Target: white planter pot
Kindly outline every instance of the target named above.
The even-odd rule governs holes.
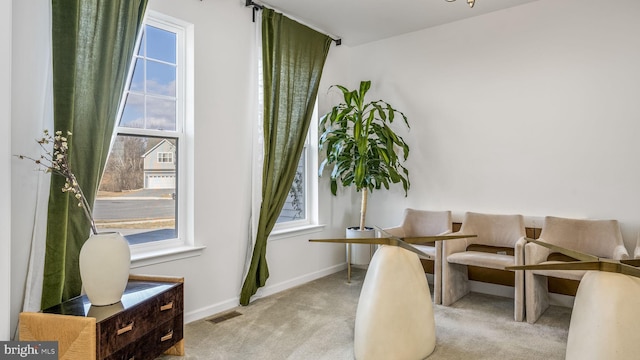
[[[79,256],[80,275],[82,280],[84,290],[92,306],[103,306],[115,304],[120,301],[127,284],[130,270],[130,249],[127,241],[119,232],[108,232],[91,236],[82,247]]]
[[[351,249],[351,264],[356,265],[368,265],[375,250],[375,245],[365,244],[347,244],[347,261],[349,261],[348,257],[349,255],[349,249]],[[346,238],[352,239],[357,238],[375,238],[375,229],[366,227],[365,230],[360,230],[359,227],[351,227],[346,229]]]

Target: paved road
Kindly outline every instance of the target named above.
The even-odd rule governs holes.
[[[175,217],[175,200],[171,199],[171,192],[174,190],[160,189],[158,190],[143,190],[126,193],[117,194],[116,196],[97,198],[94,207],[94,218],[98,221],[110,221],[127,220],[132,221],[154,219],[166,219]],[[129,227],[123,223],[121,229],[109,228],[110,231],[118,231],[123,234],[130,244],[136,244],[154,241],[174,238],[176,236],[175,229],[158,228],[152,223],[148,223],[148,228]]]
[[[139,219],[172,218],[175,214],[175,200],[169,199],[160,199],[142,200],[138,198],[132,199],[114,198],[108,199],[97,199],[94,205],[94,218],[97,220],[114,220]]]

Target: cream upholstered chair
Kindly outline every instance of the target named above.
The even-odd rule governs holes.
[[[572,219],[547,216],[545,218],[541,234],[538,240],[573,250],[603,258],[607,258],[616,260],[629,259],[629,254],[624,245],[618,221],[614,220],[598,220]],[[525,270],[526,294],[526,314],[527,322],[534,323],[549,306],[548,283],[548,276],[553,277],[580,281],[587,271],[581,270]],[[555,254],[547,248],[533,243],[528,243],[525,247],[525,265],[552,263],[549,258]]]
[[[443,241],[442,296],[442,303],[447,306],[452,304],[469,292],[468,270],[467,266],[474,266],[493,269],[502,270],[507,266],[524,265],[525,231],[523,215],[498,215],[466,212],[460,231],[453,234],[472,235],[478,235],[474,237]],[[522,270],[516,270],[514,276],[514,319],[521,322],[524,318],[524,275]]]
[[[384,229],[384,231],[390,234],[401,238],[412,237],[442,235],[451,233],[452,228],[451,211],[437,211],[419,210],[408,208],[404,210],[403,220],[400,225],[395,227]],[[426,254],[431,256],[434,262],[434,290],[433,299],[435,304],[441,304],[441,293],[442,283],[441,279],[442,259],[442,240],[434,242],[414,246]]]

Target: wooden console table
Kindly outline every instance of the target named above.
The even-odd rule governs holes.
[[[36,313],[24,312],[20,314],[19,337],[21,341],[58,341],[59,359],[79,360],[94,359],[154,359],[163,353],[174,355],[184,355],[183,322],[183,278],[174,278],[131,275],[126,289],[121,301],[113,305],[96,307],[91,305],[86,295],[80,296]]]

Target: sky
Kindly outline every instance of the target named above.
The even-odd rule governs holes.
[[[169,31],[146,25],[136,59],[128,95],[120,122],[120,126],[149,129],[176,130],[176,34]]]

